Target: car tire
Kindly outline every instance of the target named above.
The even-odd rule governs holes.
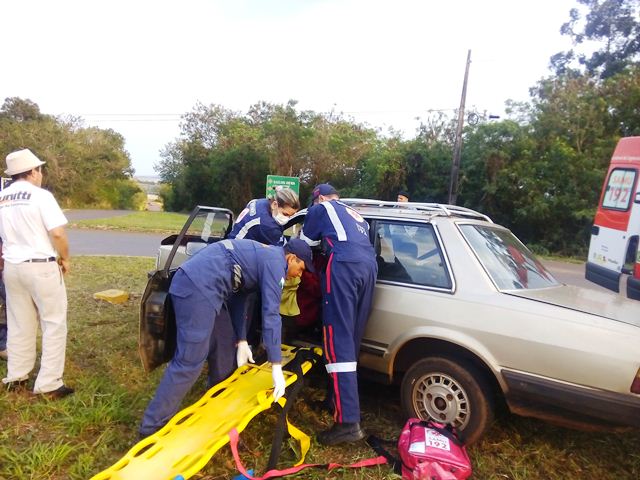
[[[481,373],[471,365],[442,357],[430,357],[416,362],[404,375],[401,386],[401,402],[404,414],[409,418],[433,419],[438,422],[451,424],[455,427],[466,444],[472,444],[479,440],[493,421],[493,396]]]

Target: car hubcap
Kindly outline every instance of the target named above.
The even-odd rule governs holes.
[[[420,418],[426,419],[430,418],[441,423],[448,423],[459,429],[464,429],[470,419],[470,411],[468,397],[463,388],[450,376],[439,373],[432,373],[419,378],[414,385],[413,398],[414,409],[418,414]]]

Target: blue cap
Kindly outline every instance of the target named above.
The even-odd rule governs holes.
[[[306,270],[311,272],[315,272],[312,260],[312,253],[310,248],[308,244],[304,241],[297,238],[293,238],[288,241],[284,247],[285,253],[291,253],[295,255],[304,262]]]
[[[311,203],[310,201],[309,207],[313,206],[315,200],[321,195],[325,196],[330,195],[339,195],[339,192],[331,185],[327,183],[319,184],[314,187],[312,194]]]

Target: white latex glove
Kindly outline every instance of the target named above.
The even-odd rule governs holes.
[[[237,366],[239,367],[243,366],[249,362],[251,363],[255,363],[252,354],[252,352],[246,340],[238,341],[236,355],[237,362]]]
[[[274,390],[273,394],[274,396],[274,403],[281,397],[285,394],[285,379],[282,370],[282,366],[278,364],[272,364],[272,374]]]

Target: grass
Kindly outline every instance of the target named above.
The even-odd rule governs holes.
[[[189,214],[166,212],[138,211],[122,216],[82,220],[74,223],[69,227],[96,229],[106,229],[130,231],[135,232],[162,233],[167,234],[178,233],[182,228]]]
[[[140,295],[146,282],[146,272],[153,268],[153,259],[130,257],[74,257],[73,271],[67,279],[69,302],[69,330],[65,381],[77,389],[75,394],[61,401],[32,400],[25,394],[0,392],[0,479],[87,479],[114,463],[136,442],[138,425],[144,409],[155,390],[162,372],[144,373],[137,354],[138,310]],[[640,478],[640,433],[636,431],[624,434],[580,432],[557,427],[536,420],[501,414],[484,439],[468,449],[474,468],[474,479],[491,480],[522,480],[527,479],[564,480],[569,478],[619,480]],[[385,438],[395,438],[403,424],[397,388],[362,382],[361,387],[363,423],[370,432]],[[256,417],[241,435],[241,454],[247,468],[254,468],[262,474],[268,458],[277,412],[273,409]],[[330,416],[311,410],[308,400],[321,398],[324,379],[323,372],[314,372],[310,377],[290,415],[291,421],[304,431],[311,434],[330,425]],[[348,463],[375,455],[363,444],[326,448],[313,441],[307,462],[324,463],[331,462]],[[385,466],[354,470],[309,470],[297,477],[309,479],[399,479]],[[237,473],[228,447],[223,447],[195,479],[231,479]],[[113,305],[92,299],[92,293],[109,288],[119,288],[132,293],[129,301],[121,305]],[[205,392],[203,377],[185,400],[184,406],[194,402]],[[291,465],[295,460],[293,449],[284,445],[281,466]],[[6,364],[0,361],[0,376],[6,374]]]
[[[575,264],[584,264],[586,261],[586,253],[584,257],[570,256],[565,256],[557,255],[548,254],[544,255],[537,255],[544,260],[554,261]]]

